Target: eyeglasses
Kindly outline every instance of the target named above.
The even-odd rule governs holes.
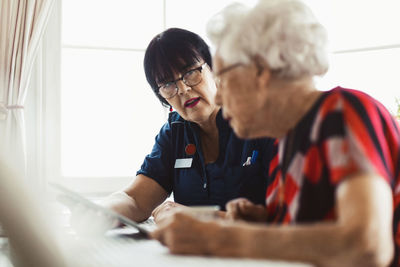
[[[214,79],[218,87],[219,87],[220,83],[221,85],[221,80],[220,76],[223,74],[236,68],[243,65],[243,63],[237,63],[233,64],[225,68],[224,68],[218,72],[219,73],[214,74]]]
[[[203,69],[206,65],[208,63],[205,63],[200,66],[196,68],[190,70],[185,73],[179,78],[175,80],[165,83],[158,87],[159,91],[159,93],[163,98],[168,99],[172,98],[173,97],[178,93],[178,89],[177,82],[181,80],[182,80],[184,84],[191,87],[196,85],[200,83],[202,80],[202,76],[201,74]]]

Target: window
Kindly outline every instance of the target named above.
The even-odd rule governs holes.
[[[155,137],[166,118],[168,111],[163,108],[145,80],[143,68],[143,59],[145,48],[154,35],[169,27],[179,27],[191,30],[205,38],[205,24],[211,16],[232,1],[228,0],[221,1],[165,0],[132,1],[128,0],[59,0],[54,20],[59,27],[51,26],[46,38],[53,39],[61,32],[61,49],[54,50],[61,55],[60,80],[52,83],[55,87],[47,88],[45,115],[54,123],[47,127],[46,139],[51,141],[51,145],[47,145],[48,179],[62,181],[78,191],[91,192],[109,192],[119,189],[133,179],[145,155],[150,152]],[[331,67],[325,77],[317,80],[317,87],[322,90],[328,90],[338,85],[365,91],[379,100],[392,112],[396,111],[396,97],[400,97],[400,84],[396,71],[400,66],[400,36],[396,34],[395,25],[400,25],[400,17],[395,13],[400,7],[398,0],[332,0],[328,1],[306,0],[328,31],[330,37]],[[249,1],[242,0],[248,5],[256,4],[256,0]],[[57,81],[57,73],[46,77]],[[56,67],[50,67],[47,71],[54,74]]]
[[[199,5],[193,11],[193,1],[153,0],[142,2],[123,0],[112,1],[108,0],[61,1],[59,13],[61,28],[61,69],[59,103],[59,131],[54,133],[58,135],[59,150],[54,149],[55,166],[59,170],[53,170],[55,180],[59,179],[70,187],[80,191],[113,191],[119,189],[133,179],[144,158],[151,150],[155,138],[161,126],[165,123],[168,111],[163,108],[145,80],[143,68],[143,58],[145,49],[152,38],[164,29],[171,27],[181,27],[195,31],[205,37],[204,26],[209,17],[231,1],[221,1],[213,5],[209,0]]]
[[[146,82],[142,66],[145,47],[154,35],[163,29],[163,6],[159,0],[150,0],[143,2],[120,0],[115,1],[81,0],[62,1],[61,54],[61,68],[60,159],[61,177],[84,185],[83,180],[92,181],[91,188],[97,183],[95,178],[103,177],[103,184],[107,179],[110,186],[131,180],[140,166],[144,156],[150,152],[155,136],[165,120],[165,112]]]
[[[398,74],[400,54],[400,36],[396,34],[400,19],[396,12],[400,9],[400,2],[396,0],[385,0],[381,1],[369,0],[355,0],[351,1],[341,0],[324,1],[308,0],[309,5],[314,8],[314,12],[327,29],[330,42],[330,68],[327,74],[317,81],[317,87],[322,90],[328,90],[339,85],[346,88],[358,89],[369,94],[384,104],[393,115],[397,110],[396,98],[400,98],[400,81],[396,78]]]

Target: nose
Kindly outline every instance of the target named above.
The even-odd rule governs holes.
[[[178,89],[178,94],[181,95],[185,94],[188,90],[191,90],[191,87],[186,85],[182,80],[180,80],[176,82],[176,85]]]
[[[216,90],[215,99],[215,104],[219,106],[222,106],[222,98],[220,92],[220,90],[218,89]]]

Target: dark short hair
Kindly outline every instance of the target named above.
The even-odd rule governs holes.
[[[203,60],[212,68],[212,60],[208,45],[205,42],[200,36],[192,32],[183,29],[175,28],[170,28],[159,34],[154,37],[149,44],[146,50],[144,58],[144,69],[147,81],[156,95],[164,106],[169,106],[168,102],[158,94],[158,88],[157,81],[161,82],[173,80],[174,73],[179,73],[186,67]]]

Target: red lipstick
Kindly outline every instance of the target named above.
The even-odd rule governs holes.
[[[184,103],[184,106],[188,108],[191,108],[195,106],[199,103],[200,99],[200,97],[196,97],[198,98],[192,98],[188,100]]]

